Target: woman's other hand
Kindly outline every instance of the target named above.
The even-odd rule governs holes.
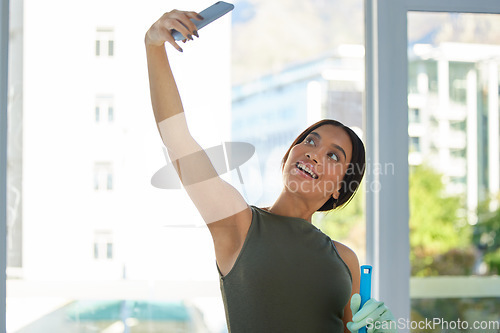
[[[353,314],[352,321],[347,324],[347,328],[353,333],[357,333],[360,328],[366,326],[368,333],[397,333],[397,327],[395,319],[392,313],[383,302],[380,302],[371,297],[360,310],[361,299],[360,295],[356,293],[351,298],[350,306]]]
[[[145,36],[145,41],[146,45],[152,45],[161,46],[167,41],[179,51],[182,52],[182,48],[177,44],[172,35],[172,30],[178,30],[185,38],[185,40],[193,40],[193,35],[198,37],[197,29],[194,23],[189,19],[194,19],[199,20],[203,19],[198,13],[191,11],[185,11],[173,10],[166,13],[150,27]]]

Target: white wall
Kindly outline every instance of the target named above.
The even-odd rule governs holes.
[[[184,190],[161,190],[150,185],[151,176],[166,163],[162,150],[162,144],[154,119],[149,98],[149,87],[143,39],[146,31],[164,12],[175,8],[200,11],[213,2],[209,1],[191,1],[188,6],[183,1],[148,1],[140,3],[129,1],[108,1],[70,2],[59,0],[39,1],[25,0],[24,55],[17,58],[24,61],[23,186],[23,275],[26,280],[52,280],[121,279],[123,264],[127,266],[127,277],[133,279],[208,279],[218,281],[211,235]],[[182,45],[184,53],[180,54],[168,44],[167,48],[184,103],[191,131],[202,146],[209,147],[229,139],[230,89],[230,17],[227,16],[200,31],[200,39]],[[100,229],[113,230],[114,256],[113,262],[96,262],[93,258],[94,231]],[[95,193],[94,188],[94,161],[111,161],[114,174],[114,190],[107,193]],[[114,27],[115,57],[108,59],[97,59],[95,55],[96,27]],[[95,99],[97,94],[113,94],[115,122],[108,127],[95,125]],[[189,228],[167,228],[165,224],[185,224],[201,226]]]

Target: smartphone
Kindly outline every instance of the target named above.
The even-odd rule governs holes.
[[[218,1],[218,2],[207,8],[199,13],[204,19],[200,20],[190,19],[196,26],[198,30],[212,22],[221,17],[229,12],[234,9],[234,5],[222,1]],[[174,29],[172,32],[172,35],[176,41],[185,39],[185,37],[179,32]]]

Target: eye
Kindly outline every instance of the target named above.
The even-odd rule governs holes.
[[[314,146],[315,144],[315,142],[313,138],[309,137],[305,139],[304,142],[306,144],[311,144],[311,141]]]
[[[334,153],[330,153],[328,154],[329,158],[330,158],[335,161],[339,161],[339,160],[338,156]]]

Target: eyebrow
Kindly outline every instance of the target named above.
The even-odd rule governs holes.
[[[332,145],[331,146],[341,151],[344,156],[345,160],[346,158],[346,154],[343,148],[340,146],[336,144],[332,143]],[[315,136],[319,139],[321,140],[321,136],[316,132],[311,132],[310,134]]]

